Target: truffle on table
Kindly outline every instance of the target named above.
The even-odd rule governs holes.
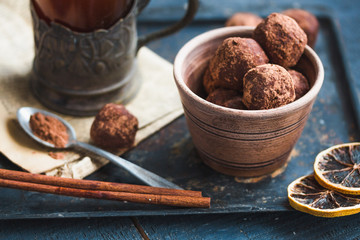
[[[226,21],[225,25],[226,27],[233,26],[251,26],[256,27],[262,20],[262,18],[257,15],[251,13],[245,12],[238,12],[233,15]]]
[[[296,98],[295,100],[298,99],[307,93],[309,90],[310,89],[308,80],[307,79],[304,75],[299,72],[295,70],[288,70],[288,71],[292,78],[294,83]]]
[[[223,88],[236,90],[242,92],[243,83],[242,81],[243,77],[247,71],[256,66],[268,63],[269,60],[265,53],[258,43],[254,39],[237,37],[231,37],[224,40],[222,44],[217,49],[209,64],[209,69],[216,88]]]
[[[104,106],[97,114],[91,128],[90,134],[91,138],[95,144],[101,147],[110,148],[128,148],[132,146],[134,142],[136,133],[138,129],[138,122],[137,118],[128,111],[124,106],[119,104],[109,103]]]
[[[295,101],[295,93],[294,84],[292,79],[290,75],[286,70],[286,69],[278,65],[272,64],[266,64],[264,65],[258,66],[248,71],[244,77],[244,83],[243,102],[246,107],[250,110],[258,110],[269,109],[279,107]]]
[[[300,9],[289,9],[282,12],[283,14],[293,18],[304,31],[306,33],[308,41],[308,45],[311,47],[314,47],[317,38],[319,27],[319,23],[316,17],[311,13],[307,11]]]
[[[271,63],[278,64],[286,68],[294,66],[298,61],[303,53],[307,42],[307,37],[305,33],[297,23],[294,19],[279,13],[272,13],[258,25],[255,29],[253,33],[253,38],[259,43],[266,53],[269,58]]]
[[[208,101],[218,105],[230,108],[239,109],[246,109],[242,102],[242,101],[241,97],[237,91],[226,89],[219,88],[210,93],[206,99]]]

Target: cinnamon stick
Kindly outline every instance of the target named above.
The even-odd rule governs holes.
[[[153,187],[147,186],[119,183],[88,180],[83,180],[67,178],[43,175],[39,174],[34,174],[18,171],[9,170],[5,169],[0,169],[0,178],[8,179],[18,181],[28,182],[51,185],[56,186],[92,190],[110,191],[119,192],[126,192],[146,194],[165,195],[182,196],[197,197],[201,197],[202,195],[200,191],[184,190],[173,189]]]
[[[0,187],[4,187],[11,188],[47,193],[77,197],[90,198],[112,200],[125,201],[137,203],[143,203],[152,204],[174,206],[181,207],[185,207],[210,208],[210,198],[206,197],[173,196],[169,195],[145,194],[134,193],[124,192],[100,191],[79,189],[64,187],[54,186],[49,185],[18,181],[6,179],[0,179]]]

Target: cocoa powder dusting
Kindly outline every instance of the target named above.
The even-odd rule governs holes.
[[[279,13],[272,13],[257,26],[253,33],[253,37],[260,45],[264,50],[269,58],[271,63],[277,64],[282,66],[286,68],[289,67],[295,66],[303,53],[307,42],[307,37],[304,31],[300,27],[295,20],[289,17]]]
[[[265,65],[258,66],[250,70],[244,77],[244,87],[243,102],[246,107],[251,110],[258,110],[269,109],[279,107],[295,101],[295,94],[294,83],[290,75],[286,70],[286,69],[278,65],[272,64],[263,64]]]
[[[209,68],[210,67],[207,67],[203,76],[203,85],[205,90],[207,94],[209,94],[215,90],[216,89],[216,85],[214,84],[216,84],[212,78],[211,75]]]
[[[268,63],[269,60],[265,53],[258,43],[254,39],[237,37],[231,37],[225,39],[217,49],[214,56],[209,60],[209,69],[215,88],[220,88],[231,89],[240,92],[243,90],[243,76],[252,68],[256,66]]]
[[[291,76],[294,83],[296,98],[295,100],[300,98],[308,92],[310,88],[309,83],[306,77],[298,71],[289,69],[288,71]]]
[[[65,126],[62,122],[57,119],[50,116],[43,115],[42,113],[38,112],[37,112],[30,117],[30,127],[32,131],[36,136],[45,141],[55,145],[55,147],[59,147],[62,148],[66,146],[69,137]]]
[[[282,13],[294,19],[298,24],[304,31],[307,36],[309,46],[314,47],[317,37],[319,29],[319,23],[315,15],[305,10],[301,9],[288,9],[282,12]]]
[[[104,106],[99,112],[96,116],[93,123],[91,127],[90,134],[91,138],[95,144],[101,147],[110,148],[127,148],[131,147],[134,143],[135,138],[138,127],[138,122],[137,118],[128,111],[124,106],[119,104],[109,103]]]

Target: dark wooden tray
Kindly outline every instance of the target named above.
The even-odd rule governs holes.
[[[318,15],[321,25],[321,29],[315,49],[323,62],[325,70],[325,81],[303,133],[293,152],[292,157],[285,171],[276,177],[267,177],[255,183],[244,183],[244,179],[223,175],[214,171],[202,163],[197,154],[193,144],[183,116],[179,118],[129,152],[124,155],[124,157],[162,176],[187,189],[200,190],[207,196],[212,197],[212,205],[210,209],[189,209],[127,203],[111,201],[74,198],[2,188],[0,190],[0,219],[83,217],[125,216],[171,215],[217,213],[254,212],[287,211],[293,210],[288,203],[286,189],[289,183],[300,176],[312,173],[312,164],[317,153],[332,145],[340,143],[359,140],[359,105],[355,94],[352,80],[349,76],[347,63],[343,53],[341,39],[334,18],[328,15]],[[213,19],[205,18],[196,20],[189,27],[170,37],[152,43],[148,46],[162,56],[172,62],[177,52],[183,44],[193,37],[208,30],[223,26],[225,18]],[[140,184],[125,172],[112,164],[109,164],[87,178],[97,180],[132,183]],[[159,21],[155,19],[150,21],[140,21],[139,26],[140,34],[157,29],[169,23],[168,21]],[[0,156],[0,168],[19,169],[3,156]]]

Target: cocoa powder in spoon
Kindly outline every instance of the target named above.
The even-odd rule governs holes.
[[[69,135],[68,137],[67,129],[63,123],[57,119],[53,117],[49,116],[47,116],[39,112],[37,112],[30,117],[30,127],[35,135],[41,139],[45,141],[55,145],[55,147],[59,147],[61,148],[65,147],[68,141]]]

